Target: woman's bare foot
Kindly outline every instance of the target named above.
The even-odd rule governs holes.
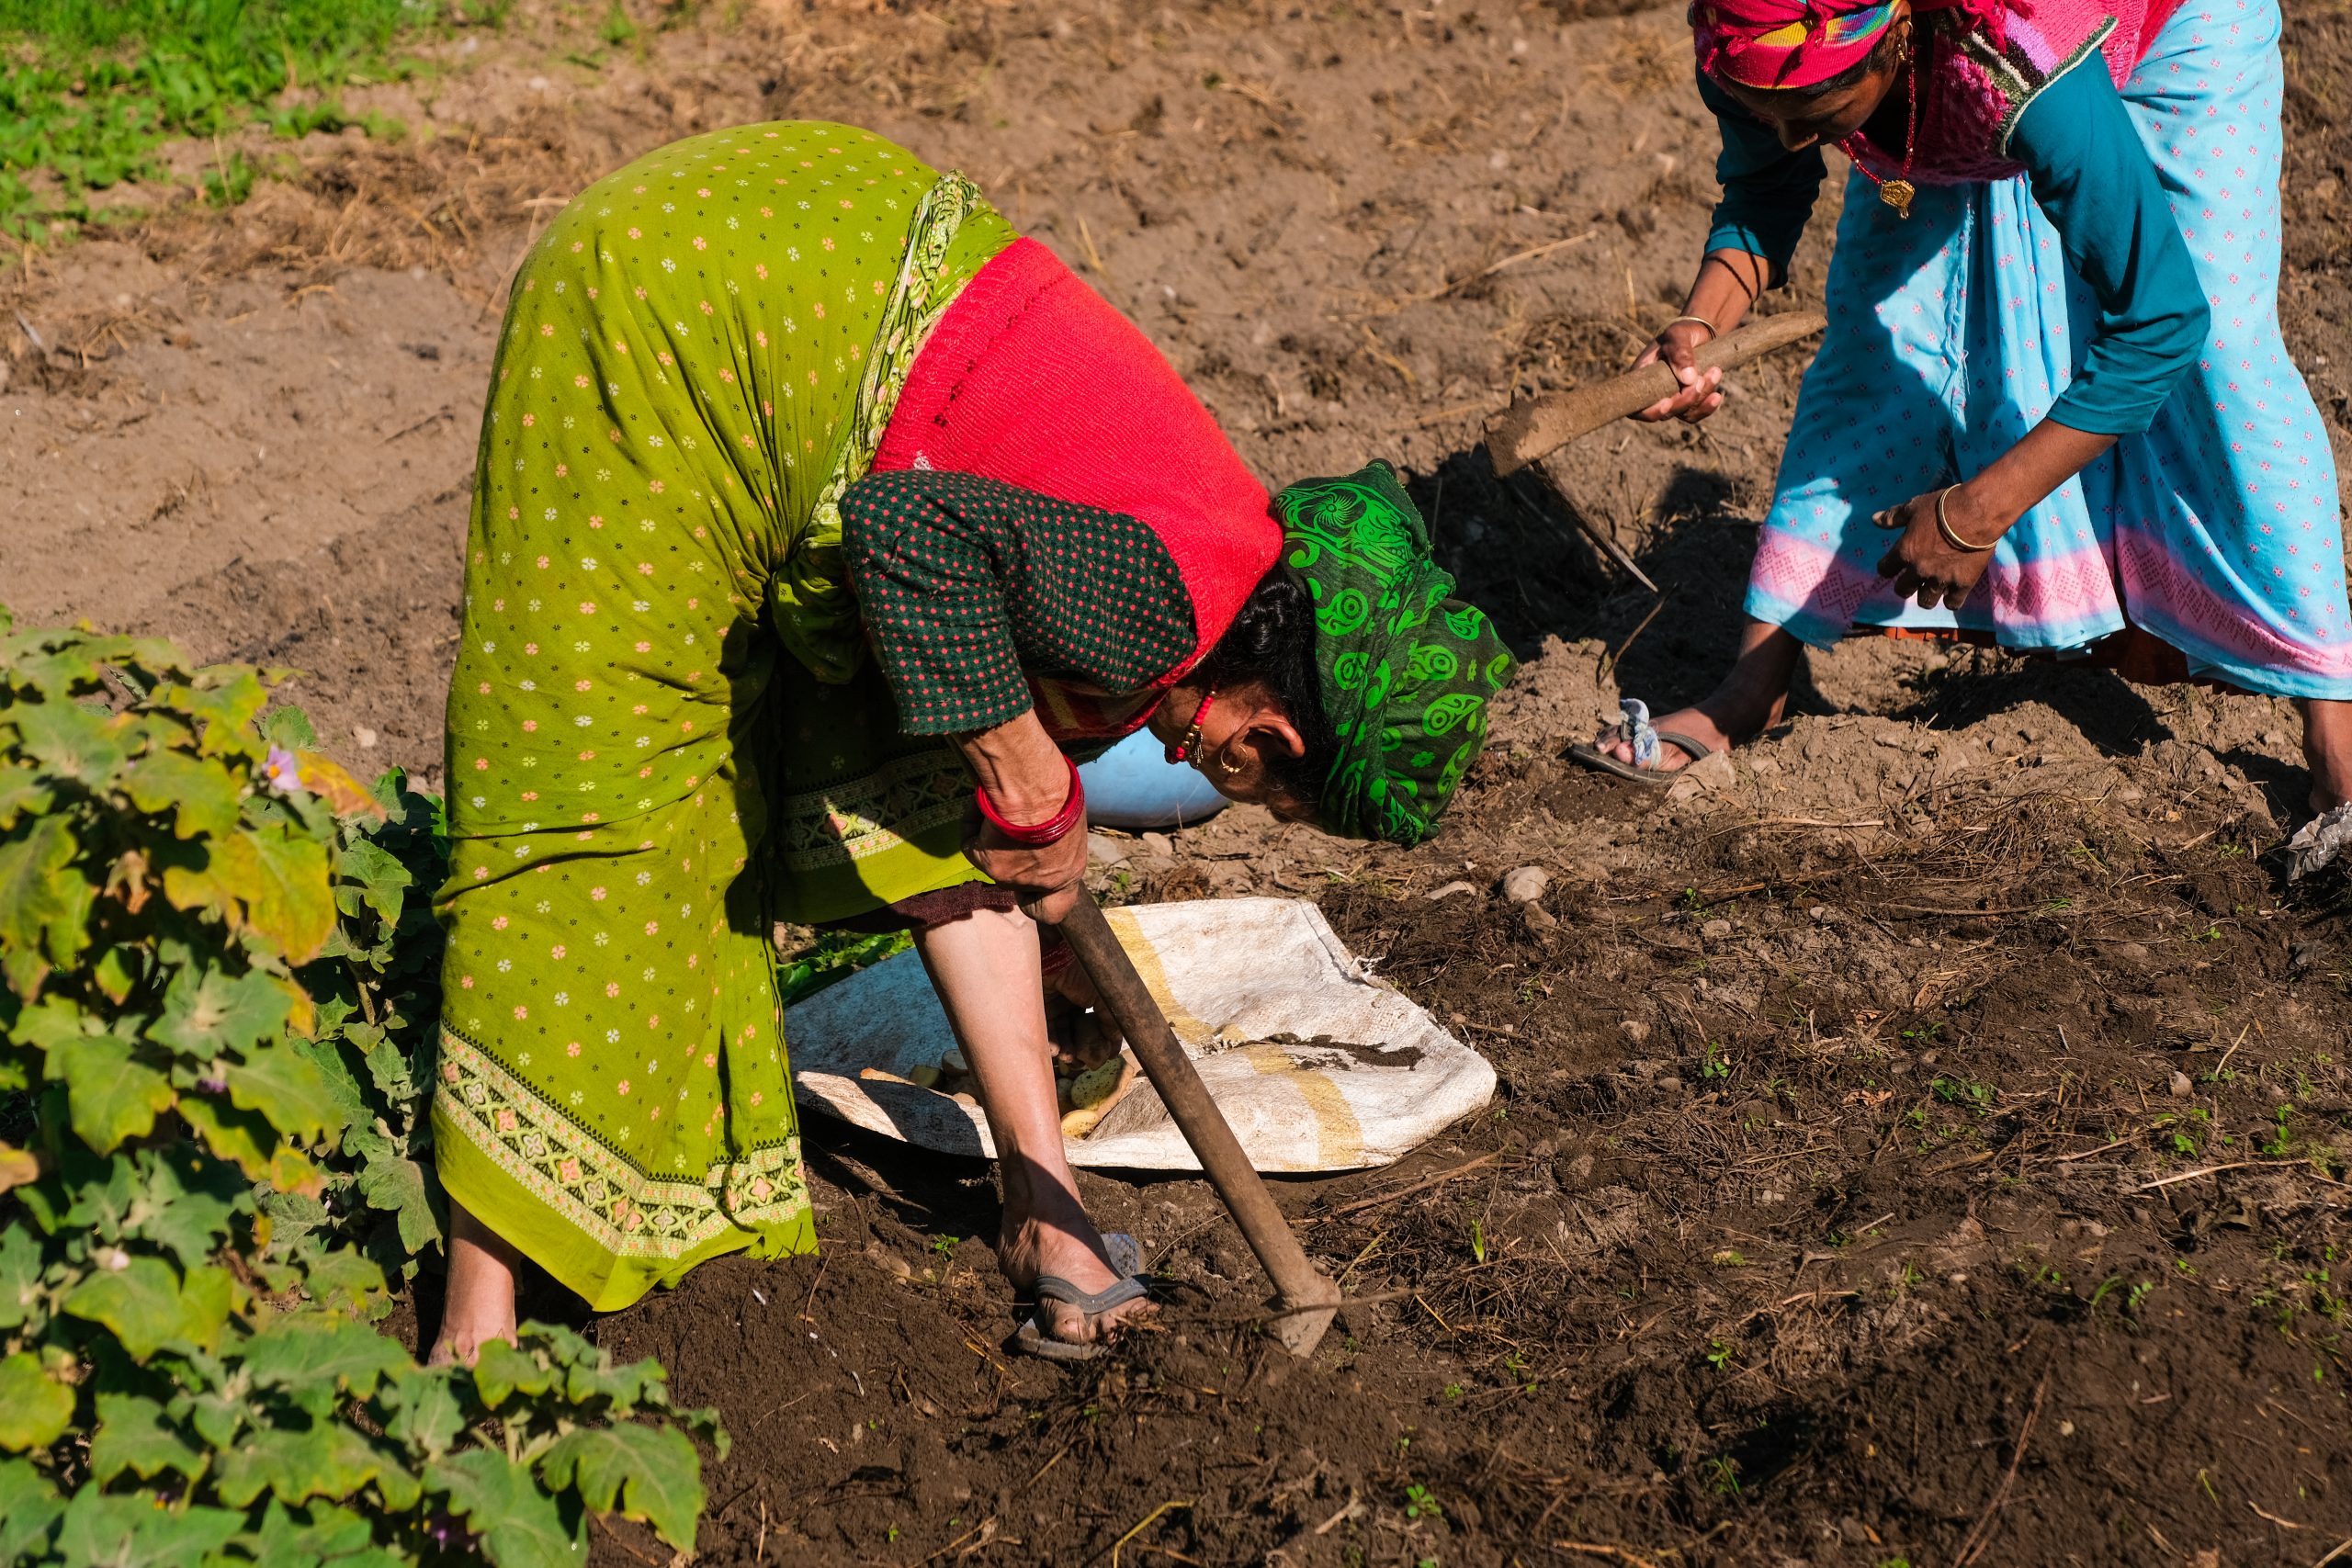
[[[1726,750],[1778,723],[1783,715],[1795,662],[1802,645],[1786,630],[1752,619],[1746,623],[1735,664],[1715,691],[1697,704],[1652,720],[1656,730],[1682,733],[1715,750]],[[1595,738],[1595,746],[1618,761],[1631,765],[1634,761],[1632,745],[1611,726]],[[1654,771],[1675,772],[1697,760],[1669,740],[1663,739]]]
[[[1109,1265],[1102,1236],[1086,1214],[1074,1190],[1063,1190],[1048,1173],[1030,1169],[1025,1177],[1016,1177],[1013,1164],[1005,1166],[1006,1192],[999,1249],[1000,1268],[1018,1292],[1031,1292],[1041,1276],[1057,1276],[1088,1295],[1106,1290],[1123,1277]],[[1038,1302],[1039,1321],[1048,1337],[1073,1344],[1114,1338],[1118,1331],[1156,1310],[1148,1301],[1137,1298],[1091,1318],[1071,1303],[1048,1299]]]
[[[472,1364],[482,1346],[495,1339],[514,1343],[516,1334],[515,1272],[518,1256],[514,1248],[454,1201],[450,1204],[452,1223],[445,1303],[439,1332],[427,1358],[427,1365]]]
[[[2312,780],[2309,806],[2315,814],[2323,814],[2352,801],[2352,702],[2307,698],[2300,703],[2305,720],[2304,746]]]

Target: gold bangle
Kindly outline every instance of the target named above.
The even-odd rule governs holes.
[[[1936,502],[1936,518],[1939,531],[1945,541],[1954,548],[1966,553],[1983,553],[1992,550],[1996,542],[1979,544],[1971,542],[1959,536],[1950,525],[1946,513],[1946,497],[1960,486],[1956,484],[1939,491]]]
[[[1722,336],[1721,332],[1714,322],[1704,317],[1693,314],[1684,314],[1673,318],[1661,328],[1657,335],[1658,339],[1662,339],[1666,332],[1675,325],[1684,322],[1693,322],[1706,327],[1713,338]]]

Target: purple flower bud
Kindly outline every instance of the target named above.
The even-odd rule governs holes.
[[[300,762],[294,753],[285,748],[274,745],[269,748],[266,760],[265,775],[271,788],[282,795],[296,795],[303,792],[300,777]]]
[[[227,1088],[225,1077],[209,1077],[198,1079],[198,1088],[206,1094],[216,1095],[225,1092]]]

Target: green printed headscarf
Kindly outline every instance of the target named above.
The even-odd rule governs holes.
[[[1487,702],[1510,681],[1516,665],[1483,612],[1450,596],[1455,581],[1432,562],[1428,527],[1387,463],[1375,462],[1349,477],[1305,480],[1280,492],[1273,505],[1285,531],[1285,562],[1304,579],[1316,604],[1321,698],[1340,745],[1319,802],[1323,824],[1334,832],[1410,846],[1426,837],[1485,742]]]

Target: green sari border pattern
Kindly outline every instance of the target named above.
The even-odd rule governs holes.
[[[582,1129],[477,1046],[444,1025],[435,1102],[436,1121],[461,1134],[466,1143],[516,1186],[614,1258],[676,1264],[729,1233],[771,1231],[807,1221],[811,1212],[797,1134],[690,1177],[667,1179],[646,1174]]]

